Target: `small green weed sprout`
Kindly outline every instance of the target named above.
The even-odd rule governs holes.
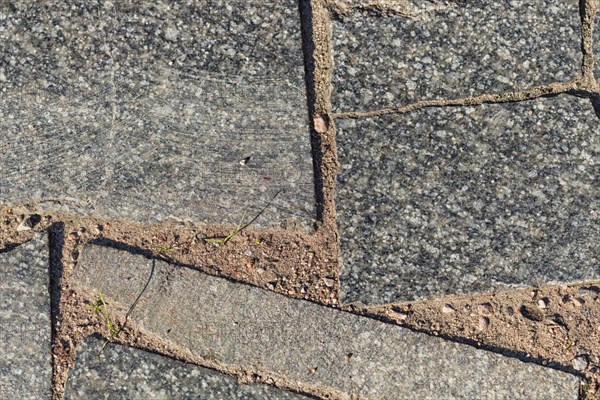
[[[108,308],[102,291],[98,288],[99,297],[94,304],[89,304],[90,311],[96,316],[101,313],[104,315],[106,321],[106,325],[112,337],[116,337],[119,332],[116,328],[108,312]]]
[[[234,230],[226,236],[222,237],[208,238],[204,238],[203,240],[208,243],[215,243],[221,245],[219,246],[224,246],[227,242],[241,231],[246,226],[243,222],[245,218],[245,215],[244,215]]]

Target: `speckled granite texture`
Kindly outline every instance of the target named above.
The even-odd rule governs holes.
[[[430,108],[407,114],[358,121],[348,120],[337,121],[337,142],[341,166],[336,189],[336,203],[343,261],[342,287],[345,292],[344,302],[360,301],[369,304],[429,298],[442,295],[484,291],[500,287],[600,279],[600,182],[600,138],[595,134],[599,120],[588,100],[565,95],[523,102],[460,108]]]
[[[568,374],[427,335],[415,333],[407,329],[300,300],[288,298],[272,292],[207,275],[198,271],[155,260],[153,277],[145,293],[131,315],[131,319],[144,331],[157,336],[196,355],[234,366],[251,366],[303,385],[316,385],[356,397],[381,400],[422,399],[528,399],[577,399],[578,378]],[[89,291],[102,290],[116,312],[125,312],[149,278],[153,261],[142,256],[91,244],[84,249],[73,279],[76,286]]]
[[[64,400],[113,399],[144,400],[157,399],[182,400],[186,399],[217,400],[296,400],[309,399],[307,397],[265,385],[240,385],[233,377],[211,370],[138,349],[130,348],[115,344],[107,344],[103,349],[104,341],[94,338],[88,338],[79,346],[74,367],[71,371],[67,383]]]
[[[50,349],[51,343],[50,303],[48,265],[49,253],[47,234],[35,236],[33,240],[17,247],[9,252],[0,254],[0,349],[0,399],[42,400],[51,398],[52,383],[51,378],[52,370]]]
[[[592,26],[593,28],[592,34],[593,42],[594,62],[595,60],[594,69],[594,75],[596,79],[600,79],[600,64],[599,66],[600,60],[600,17],[599,13],[596,13],[594,22]]]
[[[179,219],[237,224],[244,215],[248,221],[279,191],[273,206],[254,223],[261,225],[299,224],[310,228],[314,219],[314,184],[307,114],[299,15],[296,1],[263,2],[259,0],[205,1],[98,1],[17,1],[0,6],[0,129],[4,135],[0,147],[0,201],[5,203],[40,202],[42,207],[61,212],[131,219],[144,222],[163,220],[171,216]]]
[[[579,0],[569,0],[558,3],[550,0],[530,1],[474,1],[438,2],[438,11],[421,14],[413,19],[400,16],[376,16],[357,12],[334,22],[333,29],[335,67],[333,85],[333,105],[335,111],[363,111],[401,105],[421,99],[440,98],[457,98],[486,93],[504,92],[557,81],[566,81],[580,73],[581,57]]]

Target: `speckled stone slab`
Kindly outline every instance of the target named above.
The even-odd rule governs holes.
[[[333,105],[335,111],[362,111],[402,105],[422,99],[441,98],[459,98],[486,93],[506,92],[573,78],[581,72],[581,46],[579,0],[568,0],[558,3],[551,0],[529,1],[465,1],[431,2],[414,0],[407,12],[415,16],[411,18],[398,15],[378,15],[357,12],[335,20],[333,26],[333,42],[335,66],[333,84]]]
[[[104,342],[95,338],[87,338],[79,347],[73,369],[69,373],[64,400],[112,399],[145,400],[155,399],[248,400],[296,400],[309,399],[307,397],[265,385],[254,384],[250,385],[238,384],[233,377],[207,369],[142,350],[109,343],[104,346]]]
[[[593,45],[594,59],[595,63],[594,64],[594,75],[596,79],[600,79],[600,64],[599,66],[600,60],[600,16],[597,12],[592,26],[593,27],[592,34]]]
[[[42,400],[51,398],[52,380],[50,303],[48,265],[49,253],[47,234],[37,236],[30,241],[8,252],[0,254],[0,272],[2,277],[0,281],[0,398],[5,399]]]
[[[310,228],[315,217],[313,171],[307,114],[300,26],[297,1],[264,2],[259,0],[205,1],[103,1],[97,2],[44,0],[1,3],[0,10],[0,126],[3,139],[0,145],[0,201],[9,203],[38,202],[40,206],[61,212],[119,218],[147,222],[173,218],[186,220],[237,224],[243,216],[248,221],[278,193],[272,207],[254,223],[261,226],[299,224]]]
[[[301,300],[293,299],[268,291],[204,274],[198,271],[114,249],[90,244],[83,251],[73,278],[75,286],[91,293],[101,289],[116,313],[126,312],[154,271],[147,290],[129,317],[142,330],[196,355],[241,368],[255,368],[308,389],[328,390],[338,398],[357,398],[385,400],[410,399],[511,399],[577,399],[578,378],[568,374],[412,331],[375,320],[355,315]]]
[[[335,193],[343,263],[341,278],[346,302],[359,301],[370,304],[430,298],[437,296],[558,282],[563,283],[600,278],[600,138],[596,134],[598,119],[589,100],[564,95],[524,102],[468,107],[423,109],[412,113],[373,119],[337,121],[337,143],[341,166]]]

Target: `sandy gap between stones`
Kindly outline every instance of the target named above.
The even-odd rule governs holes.
[[[597,10],[598,0],[580,0],[580,4],[582,25],[581,31],[582,37],[581,43],[583,56],[582,69],[583,80],[589,83],[590,87],[594,87],[594,92],[598,93],[598,89],[596,85],[596,81],[594,75],[594,64],[595,64],[593,48],[593,26]]]

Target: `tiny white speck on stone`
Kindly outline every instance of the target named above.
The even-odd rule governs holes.
[[[176,41],[179,34],[179,32],[177,29],[169,27],[169,28],[166,29],[165,33],[165,37],[167,40],[175,42]]]

